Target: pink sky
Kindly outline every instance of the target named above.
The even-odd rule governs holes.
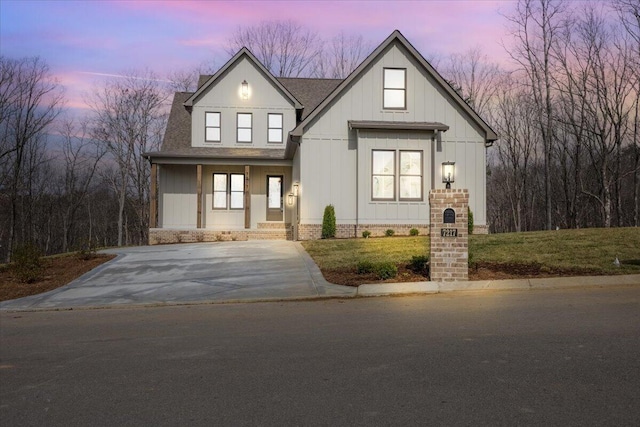
[[[226,40],[237,27],[274,19],[292,19],[328,38],[342,31],[362,36],[377,46],[394,30],[398,28],[425,57],[444,56],[478,46],[499,62],[507,61],[501,40],[508,41],[505,18],[499,14],[511,11],[513,1],[504,0],[462,1],[299,1],[90,1],[27,1],[1,0],[0,5],[0,53],[10,57],[41,56],[65,87],[69,108],[83,108],[83,95],[108,76],[146,67],[161,76],[172,70],[193,67],[204,62],[214,61],[219,67],[229,58],[224,49]]]

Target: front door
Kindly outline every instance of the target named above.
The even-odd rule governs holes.
[[[266,221],[283,221],[283,175],[267,175],[267,208]]]

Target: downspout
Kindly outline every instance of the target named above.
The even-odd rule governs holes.
[[[354,237],[356,238],[358,237],[359,217],[359,209],[358,211],[359,203],[359,129],[356,129],[356,165],[355,169],[356,173],[356,192],[355,203],[356,201],[355,212],[356,216],[355,220],[355,224]]]

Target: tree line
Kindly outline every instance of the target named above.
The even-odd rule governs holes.
[[[519,0],[504,20],[511,33],[503,42],[511,61],[498,64],[478,48],[449,56],[428,58],[462,96],[497,132],[500,138],[489,151],[487,169],[488,221],[492,232],[605,226],[639,226],[640,156],[640,6],[636,0],[612,0],[601,3],[577,3],[554,0]],[[141,153],[158,150],[166,124],[171,95],[174,90],[194,90],[199,74],[212,74],[216,68],[211,63],[174,71],[161,78],[149,70],[135,71],[95,86],[85,99],[88,114],[73,118],[66,112],[64,91],[45,61],[39,58],[1,58],[0,63],[0,259],[8,260],[17,246],[31,243],[47,254],[105,246],[146,244],[148,236],[150,166]],[[246,45],[275,76],[346,78],[374,47],[361,37],[341,33],[327,40],[293,21],[267,21],[254,26],[237,28],[227,41],[227,53],[233,54]]]

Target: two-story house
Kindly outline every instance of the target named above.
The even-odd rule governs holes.
[[[244,47],[213,76],[202,76],[196,92],[175,94],[161,151],[146,154],[152,165],[152,186],[150,243],[239,239],[320,239],[324,208],[330,204],[336,209],[337,237],[358,237],[366,229],[379,236],[389,227],[399,234],[407,234],[412,227],[426,235],[429,228],[429,190],[445,187],[442,177],[443,165],[453,163],[455,168],[454,187],[468,189],[477,232],[486,232],[486,149],[498,136],[459,96],[399,31],[395,31],[344,80],[296,78],[276,78]]]

